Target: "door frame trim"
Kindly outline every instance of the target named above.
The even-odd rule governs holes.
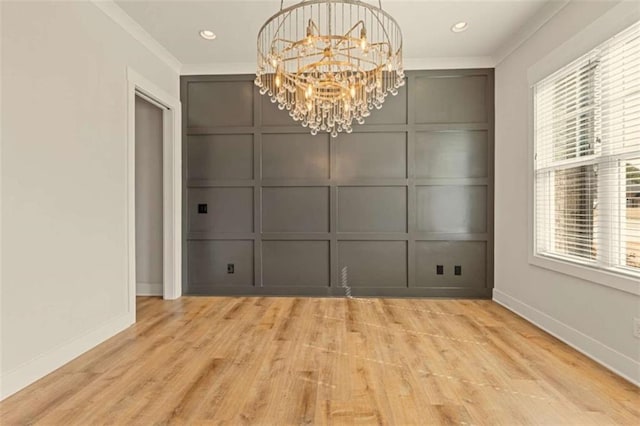
[[[135,322],[136,272],[135,251],[136,247],[135,228],[135,98],[138,93],[162,106],[163,112],[163,298],[171,300],[181,297],[182,255],[182,186],[182,165],[181,102],[129,67],[127,67],[127,150],[126,154],[127,166],[127,257],[128,307],[129,313]]]

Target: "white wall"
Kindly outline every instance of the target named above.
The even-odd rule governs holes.
[[[163,155],[163,113],[161,109],[139,97],[135,98],[135,179],[136,253],[136,290],[138,295],[162,295],[163,291]]]
[[[127,65],[175,97],[179,97],[179,76],[90,2],[0,2],[2,23],[2,267],[2,359],[0,383],[2,398],[61,365],[131,323],[134,315],[128,310],[126,209]]]
[[[635,382],[640,384],[640,340],[634,337],[632,332],[633,316],[640,317],[640,300],[638,296],[528,264],[528,197],[531,190],[528,181],[529,160],[528,155],[529,86],[527,74],[531,67],[538,70],[544,67],[545,60],[596,20],[615,11],[633,12],[639,3],[628,2],[620,6],[613,2],[571,2],[530,38],[496,67],[496,122],[495,281],[494,299],[533,321],[588,355]],[[584,52],[574,51],[576,56]]]

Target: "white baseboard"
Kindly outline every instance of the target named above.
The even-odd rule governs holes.
[[[163,296],[163,283],[140,283],[140,282],[136,284],[136,296]]]
[[[640,387],[640,362],[633,359],[615,350],[537,309],[499,290],[493,289],[493,300],[506,308],[537,326],[598,363],[636,385]]]
[[[8,397],[57,369],[123,330],[127,328],[135,322],[135,318],[130,312],[117,317],[63,345],[41,355],[0,376],[0,401]]]

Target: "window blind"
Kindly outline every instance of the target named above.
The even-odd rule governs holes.
[[[620,272],[640,275],[640,22],[632,26],[538,83],[534,87],[534,120],[535,250],[538,255],[555,257],[585,265]]]

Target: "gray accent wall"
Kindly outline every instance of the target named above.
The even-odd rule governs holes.
[[[313,136],[254,88],[252,75],[222,76],[183,76],[180,81],[183,110],[184,234],[184,294],[293,295],[345,296],[344,284],[349,285],[354,296],[434,297],[467,297],[490,298],[493,286],[493,236],[494,80],[492,68],[472,70],[408,71],[406,84],[395,97],[388,96],[381,110],[374,110],[364,125],[354,125],[354,133],[331,138],[327,133]]]

